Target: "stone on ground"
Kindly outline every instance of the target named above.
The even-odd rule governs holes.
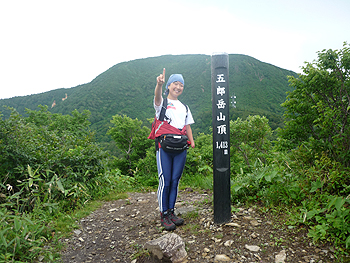
[[[275,263],[285,263],[286,257],[286,251],[284,250],[283,249],[280,253],[275,256]]]
[[[169,233],[157,239],[146,242],[145,247],[147,250],[159,259],[169,259],[174,263],[179,263],[184,262],[186,261],[187,253],[185,249],[185,244],[181,237],[173,233]]]

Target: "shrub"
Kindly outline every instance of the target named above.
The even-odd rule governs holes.
[[[270,139],[272,135],[272,131],[267,118],[256,115],[254,116],[248,116],[245,121],[239,118],[235,121],[230,121],[230,134],[231,156],[231,169],[234,174],[240,172],[240,169],[244,169],[248,173],[251,169],[258,157],[264,164],[267,164],[271,153],[271,144]]]

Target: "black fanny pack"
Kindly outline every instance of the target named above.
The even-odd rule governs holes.
[[[162,149],[167,152],[178,153],[188,149],[188,138],[186,135],[170,134],[165,134],[158,137],[158,140],[160,144]]]

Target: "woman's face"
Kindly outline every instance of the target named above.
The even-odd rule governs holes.
[[[177,99],[178,96],[182,94],[184,87],[182,83],[178,81],[174,81],[176,82],[172,82],[169,86],[168,88],[169,90],[169,98],[172,99]]]

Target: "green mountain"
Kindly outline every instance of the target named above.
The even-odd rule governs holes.
[[[38,105],[47,105],[52,113],[70,114],[76,108],[79,112],[86,109],[91,111],[91,126],[97,133],[98,141],[107,143],[111,140],[106,133],[110,125],[110,121],[115,114],[124,114],[132,118],[137,118],[148,125],[147,118],[153,118],[154,114],[153,104],[154,88],[156,84],[156,77],[162,73],[162,69],[166,67],[166,78],[175,73],[182,73],[185,80],[185,88],[180,100],[189,106],[196,122],[192,127],[194,132],[208,132],[211,125],[211,56],[205,55],[167,55],[156,57],[136,60],[117,64],[101,74],[89,83],[66,89],[58,89],[39,94],[0,100],[0,106],[5,105],[13,107],[21,114],[25,116],[25,108],[36,110]],[[239,117],[243,118],[253,114],[265,115],[270,121],[270,125],[274,128],[283,125],[283,108],[279,105],[286,100],[286,92],[292,89],[288,86],[287,75],[297,76],[296,73],[260,61],[246,55],[230,54],[229,59],[230,95],[236,95],[237,108],[232,108],[230,114],[233,119]],[[9,112],[0,107],[4,118],[8,117]],[[62,100],[66,93],[68,99]],[[52,107],[54,100],[56,105]]]

